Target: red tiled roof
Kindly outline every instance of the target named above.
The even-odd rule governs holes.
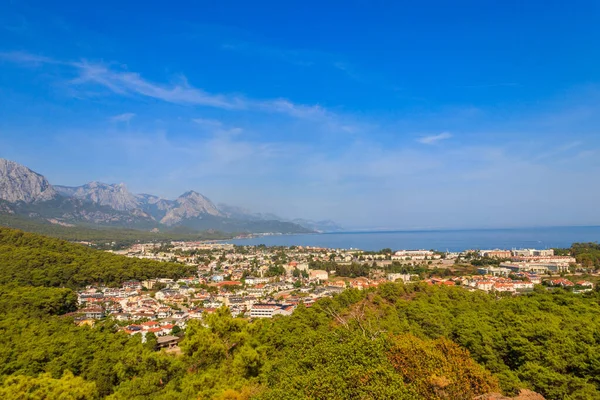
[[[239,281],[224,281],[216,284],[216,286],[227,286],[240,285],[241,287],[242,283]]]

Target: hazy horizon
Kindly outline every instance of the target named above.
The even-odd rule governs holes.
[[[600,56],[599,6],[592,1],[581,7],[547,3],[488,6],[475,2],[447,5],[368,5],[311,2],[272,4],[268,11],[253,4],[194,4],[178,8],[150,2],[143,7],[109,0],[99,9],[80,4],[52,5],[37,1],[4,3],[0,11],[0,156],[20,163],[47,177],[53,185],[77,186],[92,181],[126,184],[130,191],[172,198],[193,189],[214,201],[287,218],[330,219],[351,230],[465,229],[600,225],[600,132],[600,73],[596,66]]]

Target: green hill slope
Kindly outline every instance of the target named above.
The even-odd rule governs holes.
[[[155,351],[150,344],[144,344],[138,335],[131,337],[115,330],[114,321],[99,322],[93,327],[76,327],[71,318],[61,315],[75,309],[75,295],[71,289],[41,286],[79,286],[96,280],[110,283],[155,276],[180,276],[190,271],[181,265],[128,259],[43,236],[0,228],[0,332],[3,341],[0,350],[0,399],[42,398],[87,399],[263,399],[471,399],[491,391],[514,395],[522,388],[530,388],[550,399],[600,399],[600,294],[595,292],[579,295],[559,290],[550,292],[538,287],[533,293],[516,297],[468,291],[464,288],[390,283],[366,291],[348,290],[332,298],[321,299],[308,309],[301,304],[291,316],[251,321],[232,317],[224,307],[205,317],[203,321],[189,320],[179,356]]]
[[[65,226],[51,223],[44,219],[36,218],[29,218],[22,216],[11,214],[4,214],[0,213],[0,226],[16,229],[58,238],[70,241],[87,241],[97,243],[111,242],[124,243],[131,243],[141,241],[156,241],[183,240],[191,241],[198,240],[225,239],[231,238],[232,234],[225,234],[218,232],[208,231],[200,232],[184,227],[178,227],[157,232],[153,232],[135,229],[108,227],[87,226],[83,225],[73,226]]]
[[[175,278],[195,274],[195,268],[179,264],[158,262],[124,257],[115,255],[57,239],[7,228],[0,227],[0,284],[12,284],[39,286],[52,286],[57,287],[64,286],[74,288],[93,283],[100,283],[108,285],[115,285],[130,279],[142,280],[157,277],[166,277]]]

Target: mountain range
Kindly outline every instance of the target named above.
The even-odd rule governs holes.
[[[53,185],[42,175],[18,163],[0,158],[0,213],[8,213],[67,226],[74,225],[116,226],[140,229],[155,229],[181,227],[197,230],[214,230],[224,232],[255,233],[305,233],[321,231],[334,231],[342,229],[331,221],[287,220],[272,214],[253,213],[242,208],[223,204],[216,206],[210,199],[195,191],[189,191],[172,200],[149,194],[135,194],[130,192],[124,183],[110,184],[95,182],[76,187]]]

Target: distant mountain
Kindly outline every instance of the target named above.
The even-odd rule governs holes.
[[[77,224],[124,227],[142,229],[184,227],[188,229],[209,230],[217,230],[225,232],[274,233],[305,233],[313,231],[290,221],[284,221],[275,216],[259,214],[256,218],[241,217],[249,213],[225,211],[216,206],[210,199],[195,191],[188,191],[173,201],[149,194],[132,194],[124,184],[110,184],[95,182],[76,187],[52,185],[41,175],[20,164],[0,158],[0,214],[13,214],[64,225]]]
[[[209,199],[202,195],[194,191],[188,191],[176,199],[173,206],[160,221],[162,223],[169,226],[175,225],[187,219],[197,218],[205,215],[210,216],[216,216],[221,217],[223,215]]]
[[[223,215],[232,218],[249,221],[256,221],[273,220],[286,221],[286,219],[280,217],[274,214],[270,213],[255,213],[247,209],[241,207],[233,206],[222,203],[218,205],[218,208]]]
[[[315,221],[303,219],[293,219],[291,222],[299,225],[307,229],[318,232],[337,232],[345,230],[332,220],[327,220]]]
[[[333,221],[329,220],[316,221],[305,219],[295,219],[289,220],[270,213],[265,214],[261,213],[254,213],[244,208],[223,204],[219,204],[219,210],[225,215],[229,217],[247,221],[261,221],[274,220],[292,223],[314,232],[337,232],[345,230],[343,228]]]
[[[69,187],[56,185],[55,188],[62,196],[71,197],[101,205],[110,207],[116,210],[123,211],[130,211],[139,208],[139,203],[137,197],[128,191],[125,184],[108,184],[97,182],[92,182],[79,187]]]
[[[4,201],[0,208],[0,213],[23,215],[30,218],[47,219],[55,219],[63,221],[120,226],[149,226],[152,222],[148,216],[138,213],[126,213],[92,202],[88,202],[75,198],[65,197],[41,175],[22,165],[0,158],[0,199]]]
[[[169,210],[173,208],[175,204],[175,200],[170,200],[164,199],[154,195],[144,194],[138,194],[134,196],[136,196],[142,210],[152,216],[156,220],[160,221],[166,214]]]
[[[0,199],[5,200],[11,203],[22,202],[29,203],[45,201],[53,199],[57,197],[58,193],[42,175],[38,174],[24,166],[9,160],[0,159]]]

